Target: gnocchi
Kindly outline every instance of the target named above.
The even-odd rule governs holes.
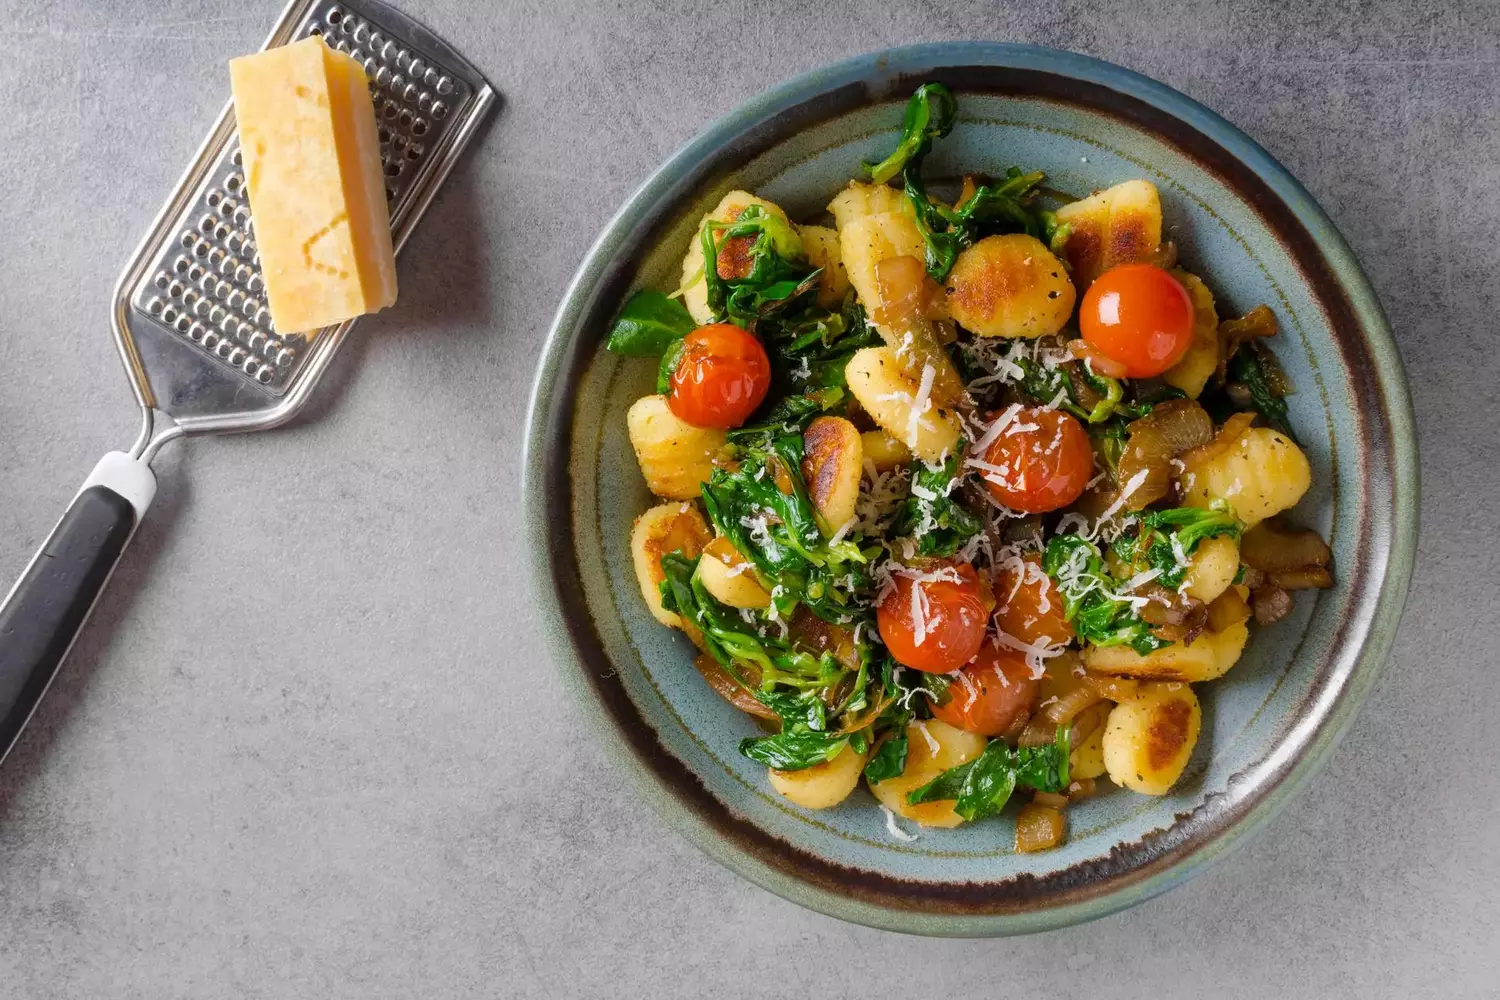
[[[980,336],[1035,339],[1057,333],[1067,323],[1076,303],[1076,293],[1061,261],[1037,239],[1023,233],[986,237],[960,253],[947,279],[946,288],[951,317],[964,328]]]
[[[697,571],[698,577],[709,594],[722,603],[733,608],[764,609],[771,604],[770,594],[761,583],[752,563],[736,550],[726,537],[721,536],[714,539],[703,548]]]
[[[863,441],[859,432],[850,421],[839,417],[824,416],[813,419],[804,433],[804,455],[801,469],[812,504],[822,518],[825,536],[836,534],[851,524],[855,517],[863,465]]]
[[[1070,263],[1075,281],[1085,287],[1106,270],[1127,263],[1151,262],[1157,257],[1162,240],[1162,208],[1156,187],[1146,180],[1130,180],[1096,193],[1085,199],[1062,206],[1055,215],[1061,231],[1061,251]]]
[[[1110,780],[1141,794],[1159,796],[1167,794],[1184,771],[1199,737],[1201,728],[1201,705],[1188,684],[1173,682],[1160,682],[1142,686],[1135,698],[1117,704],[1110,713],[1102,742],[1104,760]]]
[[[1089,670],[1104,674],[1143,678],[1193,682],[1213,680],[1223,675],[1238,662],[1248,637],[1248,628],[1241,621],[1220,632],[1206,631],[1190,643],[1173,643],[1143,655],[1126,645],[1085,647],[1084,662]]]
[[[1311,486],[1311,469],[1307,457],[1291,439],[1279,431],[1262,427],[1249,427],[1227,448],[1201,461],[1187,460],[1180,481],[1183,505],[1208,509],[1218,499],[1227,502],[1247,528],[1296,505]]]
[[[911,462],[912,456],[909,448],[884,430],[876,429],[862,433],[862,455],[865,461],[869,462],[877,472],[885,472]]]
[[[1207,604],[1212,602],[1229,588],[1238,572],[1240,564],[1238,543],[1234,537],[1227,535],[1219,535],[1202,540],[1191,554],[1185,576],[1183,592],[1189,597]]]
[[[786,214],[779,206],[742,190],[734,190],[725,195],[716,207],[701,220],[690,241],[682,267],[681,289],[683,302],[695,322],[703,326],[714,322],[714,317],[708,305],[708,289],[704,279],[705,259],[701,239],[702,226],[710,221],[723,223],[734,221],[748,206],[757,205],[785,221]]]
[[[701,484],[709,478],[723,455],[728,439],[723,430],[695,427],[678,418],[670,409],[665,396],[654,395],[641,398],[627,412],[627,429],[641,472],[651,492],[666,499],[688,500],[699,496]]]
[[[869,415],[882,429],[904,445],[916,456],[928,462],[942,461],[956,448],[961,434],[961,426],[955,412],[936,406],[929,397],[919,411],[917,401],[921,393],[921,386],[903,373],[900,363],[890,348],[873,347],[858,350],[847,364],[845,374],[850,392]]]
[[[905,769],[899,776],[870,783],[871,790],[879,802],[895,814],[926,827],[953,828],[964,821],[955,810],[953,800],[940,800],[913,805],[906,801],[907,794],[928,783],[945,771],[978,757],[988,743],[985,737],[956,728],[936,719],[909,723],[905,730],[908,749]]]
[[[697,557],[712,537],[697,507],[690,503],[665,503],[650,509],[637,518],[632,528],[631,547],[634,568],[643,599],[652,615],[664,625],[681,628],[683,624],[679,616],[663,608],[659,586],[665,578],[660,559],[668,553],[679,552],[687,558]]]
[[[836,309],[841,306],[850,287],[848,275],[843,263],[839,233],[827,227],[807,225],[798,228],[809,265],[820,269],[817,302],[826,308]]]
[[[1189,398],[1197,399],[1218,366],[1219,357],[1218,317],[1213,295],[1201,279],[1190,273],[1179,269],[1171,272],[1187,291],[1192,302],[1194,313],[1193,341],[1187,352],[1180,361],[1161,376],[1167,384],[1183,391]]]
[[[810,810],[818,810],[833,807],[844,801],[857,787],[867,756],[847,746],[830,761],[807,768],[793,771],[768,770],[769,781],[773,789],[795,804]]]
[[[911,215],[903,212],[886,212],[878,214],[858,216],[839,228],[839,239],[841,258],[849,281],[872,320],[882,315],[884,304],[876,267],[883,261],[900,257],[922,258],[925,253],[925,242]]]

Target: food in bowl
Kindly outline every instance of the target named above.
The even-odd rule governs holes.
[[[832,808],[866,782],[897,838],[913,836],[898,820],[948,828],[1000,813],[1020,787],[1031,795],[1016,819],[1017,850],[1044,850],[1063,841],[1067,802],[1099,792],[1104,779],[1146,795],[1165,795],[1184,772],[1202,726],[1195,684],[1221,677],[1241,656],[1250,627],[1284,618],[1297,590],[1332,586],[1330,550],[1319,536],[1281,521],[1312,484],[1310,466],[1286,420],[1289,385],[1267,345],[1278,324],[1265,305],[1221,321],[1209,284],[1178,262],[1153,184],[1129,178],[1077,201],[1046,189],[1039,171],[965,177],[951,201],[929,192],[921,167],[933,144],[953,128],[955,100],[939,83],[913,94],[898,147],[831,198],[829,225],[793,222],[777,204],[734,190],[696,227],[676,291],[641,290],[625,304],[609,332],[609,350],[657,362],[657,391],[629,407],[628,433],[648,488],[664,501],[637,518],[630,543],[643,599],[654,617],[691,638],[704,682],[768,730],[740,741],[741,754],[767,767],[769,787],[803,809]]]

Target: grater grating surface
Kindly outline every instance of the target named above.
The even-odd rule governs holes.
[[[268,311],[230,103],[121,281],[116,308],[116,334],[142,404],[167,414],[186,432],[251,429],[280,423],[299,408],[353,321],[307,334],[283,334],[276,330]],[[399,12],[373,0],[293,0],[271,33],[266,48],[321,34],[331,47],[351,55],[365,67],[376,112],[394,240],[397,250],[495,99],[494,92],[458,53]]]

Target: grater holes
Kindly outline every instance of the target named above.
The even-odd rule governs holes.
[[[236,172],[229,175],[224,182],[224,187],[229,193],[234,194],[239,192],[243,183],[243,179],[242,175]]]
[[[237,168],[243,166],[242,148],[236,147],[230,158],[231,164]]]
[[[289,348],[283,347],[275,353],[275,363],[280,366],[286,366],[295,356],[295,352]]]
[[[255,376],[256,380],[263,384],[269,384],[274,378],[276,373],[274,368],[268,365],[262,364]]]
[[[186,314],[180,314],[177,319],[175,325],[176,330],[184,335],[189,332],[194,321]]]
[[[339,7],[331,7],[325,14],[324,18],[327,24],[338,27],[344,18],[344,13]]]
[[[181,274],[185,274],[189,272],[192,263],[185,256],[179,256],[174,262],[173,268],[176,273]]]
[[[397,120],[399,129],[409,129],[415,119],[409,111],[403,109],[399,112]]]
[[[426,64],[419,58],[414,57],[406,68],[410,74],[415,79],[422,79],[428,71]]]
[[[411,131],[414,136],[423,136],[427,131],[429,126],[425,119],[418,117],[412,122]]]
[[[159,316],[163,310],[164,304],[161,298],[153,297],[147,305],[148,314],[155,316]]]
[[[210,190],[205,197],[206,203],[211,207],[218,207],[224,196],[221,191],[216,188]]]
[[[431,113],[434,120],[441,120],[446,116],[449,110],[448,106],[445,102],[439,101],[435,101],[432,106]]]
[[[200,342],[205,349],[213,350],[220,342],[220,336],[211,330],[205,330]]]
[[[201,343],[208,332],[201,322],[193,322],[190,326],[187,334],[188,338],[196,343]]]
[[[407,159],[413,161],[420,159],[424,152],[424,147],[418,143],[413,143],[407,147],[406,152]]]
[[[399,177],[404,166],[398,161],[388,161],[385,165],[385,172],[388,177],[393,178]]]
[[[154,283],[158,289],[165,290],[169,287],[172,278],[164,271],[159,273],[155,276]]]
[[[443,96],[447,96],[453,93],[455,88],[453,81],[448,76],[442,76],[438,81],[435,88],[438,94]]]

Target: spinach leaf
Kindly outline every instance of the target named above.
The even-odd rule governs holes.
[[[815,417],[843,404],[846,394],[843,388],[833,387],[785,397],[766,412],[761,422],[732,430],[727,433],[727,441],[738,446],[768,448],[775,437],[788,434],[801,434]]]
[[[908,754],[908,738],[903,734],[889,738],[883,742],[865,766],[864,773],[869,781],[881,781],[900,776],[904,772]]]
[[[983,521],[950,494],[957,483],[961,458],[967,451],[967,443],[961,441],[949,458],[940,465],[931,468],[919,460],[911,464],[911,496],[905,501],[892,529],[896,536],[909,535],[917,540],[917,553],[923,556],[952,556],[970,538],[983,529]]]
[[[956,117],[956,101],[951,91],[942,83],[930,82],[919,87],[910,98],[905,111],[902,134],[895,150],[878,164],[865,164],[873,182],[882,185],[903,171],[913,159],[919,160],[926,154],[934,140],[946,136],[952,130]]]
[[[697,559],[689,560],[678,552],[662,556],[661,563],[665,576],[661,586],[664,607],[694,623],[700,631],[706,651],[743,685],[744,667],[752,667],[759,680],[759,691],[771,691],[779,684],[801,691],[812,691],[836,682],[846,671],[829,652],[817,657],[795,649],[786,641],[762,634],[749,622],[708,594],[695,572]]]
[[[1125,388],[1119,380],[1090,372],[1087,367],[1075,362],[1050,367],[1033,358],[1023,356],[1014,361],[1023,373],[1018,385],[1024,394],[1037,403],[1048,404],[1060,397],[1059,407],[1090,425],[1099,425],[1119,413],[1137,417],[1150,410],[1147,406],[1138,413],[1133,412],[1137,407],[1122,403]],[[1069,375],[1070,368],[1101,397],[1090,409],[1084,409],[1079,400],[1079,395]]]
[[[747,758],[777,770],[788,771],[801,770],[831,761],[849,744],[849,735],[814,731],[801,727],[785,729],[781,732],[770,736],[744,738],[739,745],[739,752]]]
[[[769,353],[783,362],[793,384],[803,389],[845,386],[845,367],[855,351],[865,347],[878,346],[884,342],[878,331],[869,323],[863,308],[850,291],[838,311],[824,308],[811,299],[762,320],[756,328]]]
[[[852,540],[831,544],[823,537],[801,473],[803,446],[800,434],[786,434],[744,449],[738,470],[717,469],[701,489],[705,507],[712,524],[774,584],[772,594],[779,616],[788,617],[799,601],[824,621],[847,625],[869,617],[869,611],[855,595],[870,586],[865,567],[867,557]]]
[[[929,274],[939,282],[945,279],[960,252],[977,240],[982,229],[992,232],[1024,232],[1039,239],[1043,234],[1042,223],[1037,215],[1025,206],[1024,201],[1045,176],[1040,172],[1023,173],[1016,167],[1009,168],[1004,181],[995,186],[983,185],[958,207],[951,209],[930,199],[920,176],[920,157],[909,164],[902,174],[904,191],[915,212],[918,227],[924,238],[926,263]]]
[[[644,290],[632,296],[612,325],[605,347],[613,353],[633,357],[656,357],[695,328],[696,324],[683,303],[658,291]]]
[[[706,222],[699,233],[705,261],[703,277],[706,285],[708,305],[716,320],[733,322],[748,328],[759,321],[789,307],[816,288],[821,271],[805,264],[800,239],[787,221],[757,205],[749,205],[732,223]],[[719,253],[729,240],[752,240],[743,257],[749,262],[743,273],[727,278],[719,274]]]
[[[1037,747],[1010,748],[1002,740],[992,740],[980,756],[967,763],[945,771],[932,781],[909,793],[906,800],[913,805],[931,801],[955,800],[955,811],[966,820],[973,821],[998,813],[1010,798],[1017,784],[1048,792],[1060,792],[1068,785],[1070,738],[1068,727],[1058,727],[1055,743]]]
[[[1148,624],[1139,618],[1130,602],[1117,595],[1116,589],[1121,584],[1109,576],[1105,569],[1101,551],[1093,542],[1076,533],[1053,535],[1043,552],[1042,569],[1056,582],[1063,597],[1065,615],[1072,624],[1079,639],[1100,646],[1128,645],[1143,656],[1170,643],[1153,634]]]
[[[684,350],[684,340],[680,338],[669,343],[662,354],[658,366],[656,385],[656,393],[663,395],[669,394],[671,387],[671,378],[681,360]]]
[[[1257,349],[1259,345],[1252,342],[1241,346],[1230,360],[1228,366],[1228,374],[1231,381],[1242,383],[1249,392],[1252,404],[1270,426],[1283,433],[1297,442],[1288,420],[1288,409],[1284,400],[1273,391],[1266,372],[1266,367]]]
[[[1179,508],[1143,512],[1140,516],[1138,531],[1134,536],[1121,536],[1113,545],[1116,555],[1134,568],[1159,570],[1155,582],[1173,590],[1181,585],[1189,568],[1187,560],[1202,540],[1219,535],[1227,535],[1238,538],[1244,526],[1237,520],[1228,504],[1220,500],[1209,509]]]

